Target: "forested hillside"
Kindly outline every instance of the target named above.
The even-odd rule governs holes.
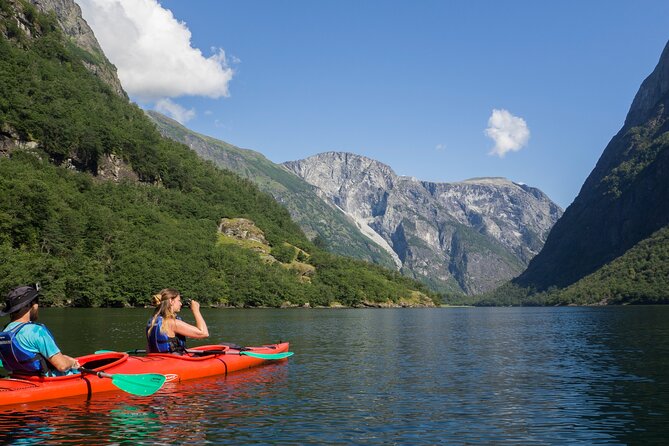
[[[458,302],[481,305],[606,305],[629,304],[665,304],[669,303],[666,281],[669,276],[669,227],[665,227],[638,244],[618,258],[566,288],[552,287],[544,291],[525,288],[510,282],[491,293],[471,299],[461,298]]]
[[[391,272],[361,262],[329,255],[311,244],[283,207],[248,181],[200,159],[189,148],[161,137],[144,113],[88,71],[82,62],[94,63],[96,56],[72,44],[61,32],[55,17],[45,15],[23,0],[0,0],[0,217],[0,290],[22,283],[41,282],[47,304],[59,305],[98,306],[145,305],[151,294],[164,287],[177,287],[185,295],[213,304],[243,306],[278,306],[289,302],[294,305],[328,305],[335,301],[348,306],[405,300],[430,294],[420,285]],[[231,244],[218,243],[218,223],[225,217],[244,217],[256,223],[274,249],[289,244],[308,253],[315,272],[308,282],[301,279],[281,262],[264,262],[257,252]]]
[[[148,115],[156,124],[162,135],[187,145],[204,159],[212,161],[218,166],[232,171],[250,180],[262,190],[270,194],[280,203],[288,209],[294,221],[298,223],[308,237],[331,252],[349,257],[365,260],[389,268],[396,268],[391,255],[367,237],[363,235],[353,221],[349,220],[341,210],[329,205],[325,200],[319,197],[312,186],[280,165],[275,164],[256,151],[240,148],[208,136],[198,134],[188,129],[179,123],[155,111],[147,111]]]
[[[531,261],[526,271],[493,295],[486,297],[485,303],[586,304],[650,303],[669,302],[669,283],[668,264],[669,240],[667,234],[669,224],[669,44],[667,44],[654,71],[645,79],[635,97],[622,128],[611,140],[576,198],[553,228],[542,251]]]

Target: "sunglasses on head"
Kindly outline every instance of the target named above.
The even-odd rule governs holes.
[[[35,304],[39,304],[39,293],[34,299],[32,303]],[[39,282],[37,282],[34,287],[36,291],[38,291],[39,292],[41,288]]]

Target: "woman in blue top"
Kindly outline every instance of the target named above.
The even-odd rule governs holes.
[[[186,338],[193,338],[200,339],[209,337],[207,326],[200,312],[200,306],[197,301],[191,300],[190,307],[196,322],[194,326],[183,321],[177,315],[181,309],[182,303],[180,294],[176,289],[166,288],[153,296],[153,303],[156,307],[153,317],[148,321],[146,329],[147,343],[147,351],[151,353],[183,353],[186,348],[185,344]]]

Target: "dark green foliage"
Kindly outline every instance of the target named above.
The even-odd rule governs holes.
[[[290,246],[294,259],[297,247],[310,253],[317,251],[289,216],[288,212],[268,195],[259,191],[250,181],[201,160],[185,146],[162,138],[141,110],[113,92],[84,68],[80,59],[94,60],[96,56],[78,50],[62,37],[50,18],[22,3],[37,38],[0,39],[0,127],[5,135],[18,134],[20,139],[39,142],[38,149],[18,149],[0,156],[0,291],[22,283],[42,282],[45,304],[84,306],[145,306],[152,294],[165,287],[174,287],[204,303],[243,306],[279,306],[285,302],[323,304],[342,299],[332,276],[342,277],[357,287],[352,293],[346,289],[346,302],[354,303],[382,296],[395,301],[420,286],[393,273],[325,255],[311,283],[303,283],[294,271],[263,261],[257,253],[232,246],[217,246],[217,225],[222,217],[243,217],[252,220],[264,233],[271,246]],[[99,163],[108,154],[123,160],[141,181],[112,182],[97,177]],[[14,22],[12,5],[0,0],[0,27],[5,30]]]
[[[652,304],[669,303],[669,225],[635,246],[623,255],[586,277],[566,288],[552,287],[540,292],[535,289],[522,286],[509,282],[490,293],[472,298],[466,302],[458,302],[479,305],[599,305],[622,304]]]
[[[326,305],[333,301],[354,305],[366,301],[395,301],[422,286],[395,273],[362,262],[317,252],[309,259],[318,269],[311,283],[301,283],[295,273],[280,266],[263,262],[257,253],[232,246],[216,246],[216,217],[208,217],[209,204],[179,190],[142,186],[129,183],[117,185],[96,180],[85,174],[65,170],[21,151],[11,159],[0,158],[0,288],[6,289],[18,283],[42,282],[46,303],[57,305],[98,306],[146,305],[152,293],[166,286],[176,287],[186,294],[212,304],[243,306],[278,306],[287,301],[296,304]],[[289,254],[285,261],[294,259],[297,251],[293,246],[281,244]]]
[[[220,272],[222,281],[227,284],[226,288],[220,291],[219,302],[235,306],[279,306],[286,301],[295,304],[302,304],[308,301],[307,292],[308,286],[299,283],[294,273],[276,264],[266,264],[260,261],[257,253],[233,246],[226,246],[216,253],[212,270]]]
[[[565,289],[551,294],[548,300],[548,304],[619,304],[642,303],[646,304],[669,303],[669,225],[654,234],[631,249],[621,257],[608,264],[596,272]]]
[[[281,244],[277,246],[271,248],[271,255],[275,258],[280,262],[285,263],[291,263],[296,259],[297,255],[297,251],[295,247],[288,244]]]
[[[373,302],[396,301],[402,297],[407,298],[412,290],[418,290],[429,297],[435,302],[440,302],[440,297],[435,293],[428,290],[426,286],[404,276],[398,272],[389,270],[357,260],[337,256],[323,252],[315,252],[309,262],[317,268],[314,283],[329,293],[325,295],[315,295],[314,300],[321,300],[337,301],[345,305],[355,305],[364,301]]]
[[[527,306],[538,305],[542,305],[544,301],[544,297],[533,290],[521,287],[511,282],[507,282],[493,291],[477,296],[473,296],[465,298],[467,300],[459,300],[458,303],[482,306],[517,306],[522,305]]]
[[[60,34],[54,31],[33,42],[30,50],[18,49],[5,40],[0,40],[0,91],[4,92],[0,105],[0,122],[9,124],[21,137],[40,141],[42,149],[57,163],[69,157],[80,168],[96,174],[100,155],[112,153],[128,161],[141,180],[149,182],[159,181],[165,187],[191,193],[213,205],[206,217],[246,214],[262,228],[271,242],[286,240],[298,246],[305,243],[301,231],[289,218],[287,212],[266,195],[259,192],[249,182],[229,173],[223,173],[210,164],[204,163],[191,151],[179,144],[161,138],[142,111],[114,93],[86,70],[60,41]],[[248,194],[238,194],[239,189],[247,190]]]
[[[623,192],[632,187],[636,177],[657,158],[658,154],[669,145],[669,133],[663,132],[657,133],[655,128],[643,126],[630,128],[624,136],[628,141],[628,147],[624,154],[624,158],[622,162],[614,168],[601,180],[604,193],[619,198],[622,196]]]
[[[306,262],[308,259],[308,255],[302,251],[300,250],[297,254],[297,258],[295,259],[299,262]]]
[[[318,248],[322,250],[328,250],[328,245],[326,240],[321,235],[317,235],[313,240],[313,244]]]

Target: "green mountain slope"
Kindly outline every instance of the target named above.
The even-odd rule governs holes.
[[[624,254],[613,261],[558,293],[548,296],[548,304],[562,303],[575,304],[617,304],[640,303],[650,304],[661,303],[669,303],[669,292],[665,278],[669,277],[669,227],[665,227],[642,241]]]
[[[187,145],[204,159],[213,161],[217,166],[228,169],[252,181],[262,190],[272,195],[276,200],[287,208],[291,215],[310,239],[316,239],[331,252],[368,261],[390,268],[395,266],[390,254],[361,233],[359,229],[340,211],[333,208],[318,196],[312,186],[281,166],[270,161],[258,152],[239,148],[219,140],[191,131],[177,122],[155,111],[146,112],[157,125],[162,135]]]
[[[55,305],[101,306],[145,305],[151,294],[164,287],[176,287],[186,295],[213,304],[248,306],[295,304],[328,305],[334,302],[351,305],[393,302],[429,302],[434,297],[420,285],[393,272],[350,259],[333,256],[315,247],[276,201],[247,180],[204,161],[184,145],[162,138],[146,115],[85,68],[81,48],[74,48],[62,34],[54,16],[41,14],[24,0],[0,0],[0,213],[0,290],[20,283],[42,282],[46,302]],[[219,225],[223,217],[249,219],[263,232],[273,254],[287,262],[286,247],[295,246],[314,270],[309,280],[285,263],[270,261],[253,250],[234,244],[220,243]]]
[[[596,166],[584,184],[578,196],[552,230],[543,249],[530,263],[526,271],[513,281],[514,285],[526,290],[530,294],[551,289],[561,289],[572,286],[569,292],[561,293],[567,303],[575,299],[581,302],[600,301],[610,303],[627,301],[642,302],[658,302],[657,290],[669,290],[669,274],[649,275],[635,288],[633,279],[627,287],[619,287],[619,278],[637,275],[639,251],[646,253],[650,262],[642,267],[642,271],[662,271],[667,265],[655,264],[663,261],[666,248],[662,234],[669,224],[669,81],[669,43],[665,48],[656,69],[643,83],[633,102],[623,127],[607,146]],[[590,298],[586,298],[588,287],[592,287]],[[620,291],[602,292],[606,289]],[[586,276],[591,277],[578,284]]]

